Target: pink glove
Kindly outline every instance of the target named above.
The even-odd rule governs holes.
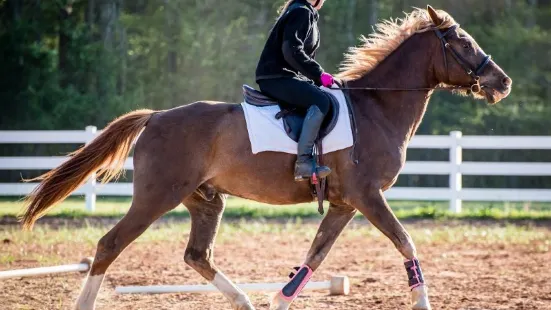
[[[321,82],[324,87],[330,87],[333,85],[334,81],[334,79],[332,75],[328,73],[324,72],[321,76]]]

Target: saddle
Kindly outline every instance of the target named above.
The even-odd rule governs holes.
[[[260,107],[279,105],[281,111],[276,116],[277,119],[283,119],[284,128],[287,134],[293,141],[298,142],[301,133],[302,127],[307,110],[298,108],[292,107],[285,103],[276,101],[276,100],[267,96],[261,92],[247,85],[243,85],[243,94],[246,103]],[[330,109],[323,122],[320,130],[318,139],[321,140],[333,130],[337,122],[339,115],[339,103],[336,97],[329,93],[323,92],[331,101]]]
[[[276,114],[276,119],[282,119],[286,133],[293,141],[298,142],[307,110],[293,107],[283,102],[278,101],[247,85],[243,85],[244,102],[255,106],[262,107],[278,105],[282,111]],[[321,126],[315,146],[314,159],[321,166],[323,159],[322,160],[323,151],[321,142],[336,126],[339,116],[339,103],[336,97],[329,93],[324,92],[331,102],[330,109]],[[323,201],[325,200],[327,187],[325,179],[318,180],[314,174],[311,180],[311,193],[314,199],[318,200],[318,212],[323,215],[324,214]]]

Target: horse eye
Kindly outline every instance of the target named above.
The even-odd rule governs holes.
[[[466,42],[464,43],[463,44],[463,48],[468,49],[472,47],[472,44],[470,42]]]

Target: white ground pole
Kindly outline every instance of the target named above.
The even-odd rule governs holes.
[[[89,270],[93,260],[92,258],[84,258],[81,262],[77,264],[73,264],[56,266],[35,268],[3,271],[0,271],[0,280],[12,278],[16,278],[36,276],[52,274],[74,272],[80,272],[84,273]]]
[[[121,294],[152,294],[175,293],[197,293],[220,292],[217,288],[209,284],[207,285],[168,285],[146,286],[130,286],[116,287],[115,292]],[[348,277],[344,276],[333,276],[330,281],[318,282],[310,282],[305,286],[303,290],[329,290],[331,295],[348,295],[350,290],[350,285]],[[240,289],[246,292],[258,292],[279,291],[288,283],[249,283],[247,284],[236,284]]]

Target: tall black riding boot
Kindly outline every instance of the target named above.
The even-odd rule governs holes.
[[[324,119],[324,115],[317,106],[313,105],[308,110],[303,125],[300,137],[298,143],[298,149],[297,160],[295,166],[295,181],[299,181],[308,180],[312,175],[317,167],[317,173],[319,178],[327,177],[331,173],[331,169],[325,166],[315,167],[315,163],[313,157],[313,149],[315,141],[319,133],[320,128]]]

